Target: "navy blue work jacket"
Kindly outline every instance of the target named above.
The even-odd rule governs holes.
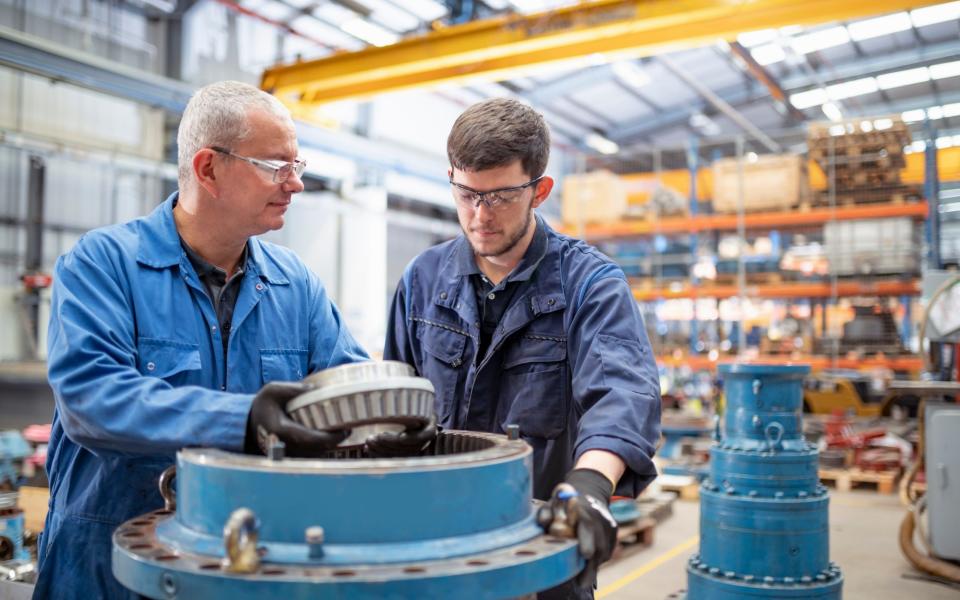
[[[183,446],[207,446],[242,452],[248,414],[254,392],[271,380],[299,380],[313,371],[369,358],[347,330],[318,278],[289,250],[251,237],[248,242],[248,257],[229,333],[226,369],[223,363],[224,350],[215,308],[180,242],[173,218],[176,193],[145,218],[89,232],[56,264],[48,342],[49,381],[55,393],[56,405],[47,461],[51,492],[48,515],[40,543],[39,579],[34,598],[65,599],[125,598],[131,595],[111,576],[111,534],[119,523],[163,506],[157,484],[160,473],[174,461],[175,452]]]
[[[383,358],[407,362],[435,385],[438,420],[442,427],[502,433],[509,424],[519,425],[521,435],[534,449],[534,496],[545,500],[583,452],[596,448],[620,455],[627,467],[615,493],[635,497],[656,475],[651,461],[660,432],[660,402],[658,373],[640,313],[622,270],[593,247],[553,231],[538,216],[538,226],[546,229],[547,253],[528,280],[522,281],[494,334],[485,357],[477,357],[481,321],[472,284],[459,259],[469,242],[462,236],[424,251],[407,267],[393,300]],[[474,395],[477,389],[496,391],[485,395]]]

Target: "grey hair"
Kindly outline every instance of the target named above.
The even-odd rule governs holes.
[[[287,108],[273,96],[251,85],[235,81],[222,81],[205,86],[196,91],[189,101],[180,122],[177,139],[178,149],[178,176],[180,189],[184,190],[194,179],[192,164],[194,156],[200,149],[213,146],[232,147],[246,139],[252,133],[247,116],[250,109],[259,109],[289,118],[290,114]]]

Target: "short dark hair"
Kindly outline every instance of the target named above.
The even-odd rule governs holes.
[[[519,159],[526,174],[532,178],[541,177],[546,169],[550,148],[549,130],[542,116],[530,107],[518,101],[505,98],[493,98],[474,104],[458,117],[452,128],[447,140],[447,155],[452,167],[460,170],[479,171],[505,166]]]

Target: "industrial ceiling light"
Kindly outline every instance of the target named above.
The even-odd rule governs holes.
[[[941,106],[943,116],[946,118],[950,118],[960,116],[960,103],[954,103]]]
[[[951,77],[960,76],[960,61],[952,61],[954,62],[941,63],[929,66],[929,71],[931,79],[942,79]]]
[[[291,16],[294,11],[289,5],[273,0],[268,0],[258,4],[246,6],[258,14],[257,15],[273,21],[283,21]]]
[[[614,74],[618,79],[626,85],[635,89],[639,89],[650,83],[651,79],[647,72],[632,60],[625,60],[612,63],[611,67]]]
[[[386,46],[394,43],[399,40],[399,36],[379,26],[362,19],[357,18],[340,24],[340,28],[344,31],[375,46]]]
[[[776,41],[779,36],[777,29],[766,29],[742,33],[737,36],[737,41],[744,47],[750,48]]]
[[[781,45],[777,43],[771,43],[751,48],[751,54],[758,64],[765,66],[786,60],[786,55]]]
[[[443,17],[447,14],[448,10],[446,6],[433,0],[403,0],[403,7],[414,14],[423,21],[433,21]]]
[[[926,82],[930,80],[930,75],[926,67],[917,68],[879,75],[876,79],[880,89],[885,90]]]
[[[938,23],[955,20],[960,18],[960,1],[956,1],[913,10],[910,14],[914,26],[921,27]]]
[[[835,122],[843,120],[843,115],[839,108],[835,103],[831,102],[827,102],[822,105],[821,109],[825,116],[832,121],[836,121]]]
[[[850,41],[850,37],[846,28],[842,26],[838,26],[797,36],[791,40],[791,44],[795,51],[801,54],[806,54],[842,45]]]
[[[848,31],[851,39],[855,41],[861,41],[908,30],[912,27],[910,15],[906,12],[901,12],[893,14],[851,23],[847,26]]]
[[[597,133],[592,133],[586,136],[585,141],[586,145],[600,153],[607,155],[612,155],[619,152],[619,145],[603,136]]]
[[[852,97],[873,93],[878,91],[878,85],[876,79],[872,77],[868,77],[832,85],[827,87],[827,92],[830,98],[834,100],[841,100]]]
[[[790,95],[790,101],[796,108],[801,110],[817,106],[829,101],[829,97],[826,90],[822,88],[815,88],[813,89],[797,93]]]
[[[916,109],[912,110],[906,111],[901,114],[901,118],[904,122],[909,123],[921,121],[926,118],[926,111],[923,109]]]

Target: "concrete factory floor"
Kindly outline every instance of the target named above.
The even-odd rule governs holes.
[[[919,573],[902,557],[898,542],[898,533],[904,510],[896,495],[881,495],[873,491],[856,491],[845,493],[831,491],[830,514],[830,543],[831,559],[841,567],[844,577],[843,597],[847,600],[921,599],[926,600],[958,600],[960,591],[941,584],[904,578]],[[699,506],[697,501],[678,501],[673,504],[673,514],[656,528],[653,546],[644,549],[628,548],[616,559],[601,570],[596,598],[607,600],[664,600],[671,594],[686,589],[685,565],[688,557],[698,551]]]

